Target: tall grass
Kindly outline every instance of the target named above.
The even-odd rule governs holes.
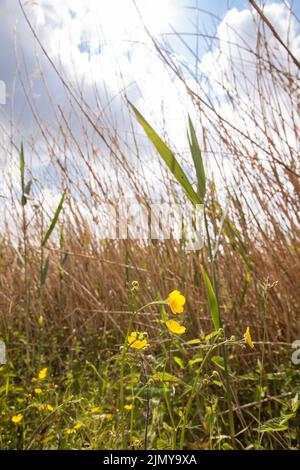
[[[299,337],[299,177],[297,144],[299,136],[298,102],[294,95],[300,71],[286,40],[286,62],[278,62],[276,48],[266,41],[266,29],[272,27],[259,8],[255,49],[247,48],[255,69],[254,82],[249,84],[256,90],[260,105],[258,111],[249,94],[243,97],[241,82],[249,82],[243,46],[237,46],[241,61],[237,64],[235,53],[228,57],[231,75],[218,84],[224,90],[224,101],[235,109],[235,119],[221,115],[217,96],[199,83],[200,93],[191,89],[189,79],[173,53],[151,37],[157,52],[171,72],[183,83],[194,107],[195,121],[188,117],[187,151],[179,152],[155,131],[136,106],[124,98],[122,110],[130,120],[131,130],[124,139],[108,108],[102,107],[96,94],[97,109],[93,112],[80,91],[55,67],[55,72],[63,84],[67,100],[71,103],[80,131],[73,133],[65,109],[56,108],[54,127],[47,127],[37,112],[33,115],[40,130],[39,141],[31,143],[24,137],[24,147],[11,135],[15,148],[4,149],[13,162],[18,158],[18,185],[11,174],[6,173],[7,198],[3,212],[0,251],[0,332],[8,347],[8,364],[0,384],[5,397],[1,402],[2,413],[8,425],[1,444],[21,448],[57,446],[72,448],[76,446],[130,448],[152,447],[193,448],[293,448],[300,444],[296,427],[298,402],[296,390],[299,371],[290,362],[290,343]],[[101,222],[98,212],[99,204],[109,202],[117,207],[119,198],[129,193],[136,200],[148,206],[157,183],[160,187],[159,196],[162,203],[182,202],[187,198],[194,204],[204,204],[207,245],[201,250],[186,253],[178,240],[140,242],[135,240],[98,240],[97,227]],[[185,295],[187,332],[184,341],[168,336],[162,325],[166,320],[164,299],[176,288]],[[154,183],[145,177],[143,152],[136,117],[155,147],[151,156],[157,168]],[[132,355],[127,339],[134,327],[135,331],[148,331],[150,350],[137,356]],[[36,397],[31,380],[45,364],[51,371],[42,398]],[[29,164],[31,156],[38,160],[40,146],[49,157],[49,166],[39,182]],[[25,424],[26,413],[48,403],[54,408],[44,420],[37,414]],[[43,200],[42,195],[53,182],[53,175],[60,194],[60,201]],[[20,428],[12,425],[10,418],[20,403],[25,417]],[[243,335],[248,325],[255,344],[254,350],[244,349]],[[31,397],[20,396],[20,385],[31,390]],[[70,432],[57,440],[56,436],[67,426]],[[29,90],[25,98],[35,105],[34,95]],[[287,109],[282,113],[282,96],[288,101]],[[249,105],[247,109],[239,104],[245,99]],[[90,411],[90,403],[102,411]],[[100,416],[98,428],[93,415]],[[50,59],[46,50],[42,49],[45,59]],[[232,82],[238,92],[232,95]],[[31,29],[39,47],[37,33]],[[83,426],[75,428],[78,418]]]

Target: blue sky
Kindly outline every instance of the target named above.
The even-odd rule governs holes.
[[[161,129],[167,122],[170,138],[180,150],[186,146],[186,136],[183,130],[186,120],[186,93],[180,81],[170,77],[170,71],[161,60],[141,25],[130,0],[39,0],[39,2],[24,2],[29,18],[33,21],[39,38],[53,61],[62,71],[64,77],[72,83],[77,93],[82,93],[91,110],[98,112],[94,91],[103,106],[110,111],[105,114],[106,125],[117,124],[122,133],[122,123],[128,124],[129,114],[122,100],[124,90],[144,114]],[[22,16],[17,0],[0,0],[0,14],[5,19],[0,30],[0,43],[5,45],[0,54],[0,77],[7,85],[8,94],[7,105],[1,108],[0,120],[9,135],[12,116],[16,125],[12,135],[17,145],[23,137],[27,147],[32,141],[32,162],[49,161],[41,133],[31,110],[36,108],[41,123],[47,133],[52,132],[53,142],[57,142],[59,108],[70,114],[74,133],[82,135],[81,123],[71,108],[64,88],[47,60],[43,56]],[[198,26],[199,31],[214,36],[226,13],[235,8],[242,14],[230,15],[236,29],[247,37],[250,47],[255,48],[256,37],[249,11],[249,1],[242,0],[137,0],[144,9],[145,20],[150,22],[150,30],[162,41],[166,32],[173,34],[166,37],[181,60],[185,61],[193,73],[198,71],[205,77],[201,86],[206,86],[205,80],[212,88],[219,77],[214,77],[214,66],[203,72],[204,58],[208,66],[219,52],[224,56],[219,39],[206,42],[195,34]],[[281,11],[274,12],[270,7],[268,12],[284,36],[287,23],[286,18]],[[169,22],[198,56],[198,63],[170,28]],[[195,9],[197,7],[211,12],[216,18]],[[225,35],[222,40],[224,45],[232,38]],[[209,49],[217,49],[215,57],[211,57]],[[225,60],[222,65],[225,72],[230,73]],[[275,2],[270,0],[267,5],[284,3],[279,0]],[[162,125],[162,105],[166,118]],[[172,10],[163,8],[168,2]],[[192,86],[198,85],[193,76]],[[214,92],[218,97],[219,89],[215,87]],[[300,1],[298,0],[296,10],[300,10]],[[24,93],[24,88],[29,94],[29,100]],[[300,34],[294,29],[294,37]]]
[[[223,16],[229,9],[236,8],[241,9],[248,8],[249,4],[248,0],[196,0],[192,1],[186,0],[176,0],[179,5],[184,6],[189,6],[193,4],[198,6],[200,8],[206,9],[218,15]],[[294,10],[300,12],[300,4],[299,0],[293,0]],[[282,3],[282,0],[273,0],[272,4],[273,3]],[[258,5],[262,2],[258,1]]]
[[[249,8],[249,0],[174,0],[174,4],[178,7],[178,11],[182,11],[182,17],[180,21],[181,25],[185,30],[187,32],[194,32],[198,21],[200,29],[207,29],[214,32],[219,22],[218,22],[217,17],[214,22],[211,21],[208,15],[201,11],[197,14],[196,8],[205,10],[217,16],[222,20],[227,12],[232,9],[235,8],[239,10],[243,10]],[[294,11],[298,14],[300,14],[300,0],[292,0],[294,7]],[[273,0],[266,3],[274,3],[283,4],[282,0]],[[259,0],[257,4],[260,4]]]

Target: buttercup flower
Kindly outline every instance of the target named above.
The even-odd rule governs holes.
[[[13,423],[17,424],[21,422],[23,418],[23,415],[20,413],[12,417],[12,419],[11,419]]]
[[[101,408],[99,407],[93,407],[91,410],[92,413],[99,413],[101,410]]]
[[[47,405],[47,410],[51,412],[52,410],[53,412],[53,408],[54,409],[52,405],[48,404]]]
[[[131,411],[133,406],[132,404],[126,404],[125,406],[124,404],[124,409],[127,411]]]
[[[35,388],[34,391],[36,394],[42,394],[42,389],[40,388]]]
[[[167,301],[173,314],[178,314],[182,313],[184,309],[183,307],[185,303],[186,299],[185,298],[178,290],[173,290],[169,295]]]
[[[45,368],[41,369],[41,370],[38,375],[38,378],[42,380],[42,379],[46,378],[48,372],[48,368]]]
[[[170,320],[166,322],[166,325],[170,332],[174,333],[175,334],[182,334],[186,331],[186,327],[185,327],[181,325],[176,321],[172,320]]]
[[[140,333],[136,331],[134,331],[128,336],[127,340],[131,348],[140,349],[142,349],[146,347],[147,345],[147,341],[144,333]]]
[[[66,430],[66,433],[68,434],[72,434],[76,431],[72,428],[70,428]]]
[[[246,342],[249,346],[249,347],[253,349],[254,347],[254,346],[251,336],[250,332],[250,328],[248,326],[244,335],[244,338]]]
[[[81,428],[82,424],[79,422],[77,423],[76,423],[73,429],[75,429],[76,430]]]

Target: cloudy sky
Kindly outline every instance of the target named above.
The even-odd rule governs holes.
[[[255,23],[247,0],[128,0],[21,0],[23,12],[18,0],[0,0],[1,27],[0,32],[0,79],[6,84],[6,103],[0,106],[1,139],[0,162],[7,178],[17,181],[17,160],[12,157],[23,139],[30,159],[28,163],[38,177],[50,176],[51,196],[54,201],[59,197],[49,155],[61,152],[63,144],[61,128],[67,129],[81,141],[87,132],[92,132],[87,123],[82,124],[82,116],[66,91],[64,84],[68,84],[78,103],[83,102],[95,121],[105,119],[104,129],[114,127],[118,129],[120,140],[128,131],[128,111],[122,104],[126,95],[154,123],[161,132],[167,132],[170,139],[179,152],[186,149],[185,124],[188,110],[193,113],[183,84],[162,61],[145,29],[169,52],[181,69],[191,88],[197,91],[212,89],[222,102],[222,90],[218,85],[220,78],[227,74],[230,80],[228,53],[228,44],[235,43],[255,47]],[[282,0],[267,2],[266,12],[283,38],[287,35],[289,20],[288,11]],[[299,23],[292,21],[289,31],[292,51],[300,57],[300,38]],[[234,119],[232,112],[224,105],[221,110],[227,119]],[[95,137],[88,151],[94,152],[96,147],[102,145]],[[2,178],[0,194],[7,194],[7,188]],[[70,173],[76,173],[76,160],[73,154],[73,164],[70,168]],[[294,12],[300,14],[300,2],[296,1]],[[155,168],[152,163],[149,180],[153,174]],[[254,73],[249,64],[249,74]],[[97,171],[97,161],[93,166]],[[32,27],[28,25],[25,14]],[[58,75],[63,77],[64,85]],[[47,52],[47,58],[42,49]]]
[[[95,107],[95,87],[103,108],[114,104],[123,92],[136,101],[142,101],[143,109],[160,112],[162,100],[166,103],[166,107],[171,103],[171,114],[174,114],[175,105],[180,94],[180,84],[172,77],[156,53],[142,23],[141,18],[150,32],[161,44],[165,44],[183,66],[187,77],[201,82],[216,72],[211,69],[212,59],[211,47],[216,53],[224,50],[221,41],[203,38],[204,34],[221,38],[224,43],[228,40],[236,40],[237,35],[228,29],[228,24],[252,47],[255,40],[255,29],[247,0],[135,0],[26,0],[22,0],[22,5],[42,45],[57,68],[74,88],[80,89],[90,106]],[[6,106],[1,108],[2,123],[12,118],[22,130],[32,134],[36,131],[31,109],[25,97],[25,93],[32,93],[40,117],[50,123],[57,106],[64,106],[66,97],[61,83],[49,62],[44,56],[25,19],[18,0],[0,0],[0,11],[2,20],[0,32],[0,79],[6,84],[7,94]],[[283,1],[269,1],[269,16],[284,37],[287,27],[287,14],[284,10]],[[223,54],[221,66],[226,67],[226,54]],[[300,2],[296,2],[296,13],[300,6]],[[49,103],[49,95],[54,99]],[[211,12],[214,16],[208,15],[206,11]],[[174,134],[178,134],[176,127]]]
[[[94,85],[105,88],[109,95],[108,99],[119,93],[123,86],[128,91],[135,86],[151,85],[151,95],[159,103],[163,91],[164,73],[142,24],[138,11],[150,32],[161,42],[166,42],[189,68],[194,71],[200,66],[188,49],[198,54],[199,60],[205,53],[207,45],[204,39],[195,36],[197,30],[201,33],[215,34],[219,23],[229,9],[236,8],[243,10],[247,4],[247,0],[151,0],[137,0],[135,5],[133,0],[48,0],[26,1],[22,0],[22,5],[40,40],[50,57],[71,81],[82,85],[88,94],[88,88]],[[45,59],[26,22],[18,0],[0,0],[0,9],[2,21],[0,33],[1,48],[0,63],[0,79],[5,82],[7,89],[7,112],[13,110],[20,123],[24,112],[23,126],[29,124],[26,106],[22,97],[25,89],[31,89],[40,108],[47,107],[40,76],[43,73],[49,87],[59,100],[61,90],[59,80]],[[210,17],[204,10],[214,13],[216,18]]]

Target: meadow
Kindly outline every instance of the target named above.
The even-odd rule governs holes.
[[[183,84],[193,113],[188,112],[182,134],[186,139],[186,150],[183,154],[126,93],[122,98],[122,111],[130,121],[131,134],[128,141],[124,141],[121,130],[113,124],[108,110],[97,102],[97,111],[93,112],[79,90],[75,91],[59,69],[55,70],[73,110],[83,140],[72,132],[68,112],[58,105],[54,115],[58,126],[54,132],[34,113],[49,160],[45,174],[51,173],[59,183],[59,196],[52,201],[47,189],[47,177],[43,179],[31,161],[38,157],[38,146],[19,135],[6,150],[17,167],[16,179],[6,170],[5,211],[1,206],[0,263],[0,339],[6,346],[6,361],[0,367],[0,449],[91,449],[294,450],[300,448],[299,289],[300,273],[299,212],[299,62],[286,42],[282,41],[262,11],[256,8],[257,27],[255,48],[247,50],[253,61],[256,77],[249,77],[244,45],[229,54],[230,76],[222,76],[223,99],[237,111],[232,120],[221,113],[219,104],[203,91],[195,92],[171,53],[150,37],[161,60]],[[188,252],[185,237],[162,240],[99,239],[96,226],[104,222],[97,210],[101,202],[116,205],[128,192],[135,201],[149,205],[155,184],[159,186],[159,203],[201,205],[203,212],[204,246]],[[149,181],[143,172],[143,152],[150,152],[157,181]],[[244,82],[253,84],[255,100],[250,89],[246,107]],[[99,144],[102,157],[94,167],[97,155],[95,140]],[[27,90],[27,101],[35,106],[35,95]],[[68,152],[76,156],[74,167],[67,157]],[[42,54],[54,67],[45,49]],[[114,163],[107,171],[107,161]]]

